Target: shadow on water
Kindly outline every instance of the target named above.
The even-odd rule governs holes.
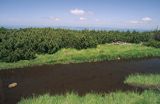
[[[34,95],[42,94],[46,93],[55,94],[62,94],[66,92],[74,91],[81,95],[85,94],[89,92],[103,93],[105,92],[106,93],[119,90],[126,91],[136,91],[142,91],[143,89],[133,87],[123,84],[124,79],[130,74],[137,73],[160,73],[160,59],[158,58],[155,58],[151,59],[129,60],[120,61],[100,62],[89,63],[73,64],[59,65],[61,64],[55,65],[47,65],[30,67],[7,70],[4,70],[0,71],[0,99],[2,103],[7,104],[15,104],[23,97],[28,97]],[[13,83],[11,82],[15,82],[19,84],[14,88],[8,88],[8,84]]]

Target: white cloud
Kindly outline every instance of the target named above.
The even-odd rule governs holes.
[[[78,8],[70,10],[70,13],[74,15],[81,16],[86,14],[86,11],[85,11],[81,9],[76,9]]]
[[[143,20],[141,21],[148,22],[153,20],[149,17],[145,17],[141,19]]]
[[[80,21],[84,21],[88,19],[84,17],[80,17],[80,19],[79,17]]]

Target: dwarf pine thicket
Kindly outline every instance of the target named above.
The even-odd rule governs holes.
[[[141,32],[131,31],[133,32],[128,31],[124,32],[116,31],[105,31],[85,30],[79,30],[81,31],[75,30],[60,29],[46,28],[32,28],[16,29],[12,29],[0,28],[0,61],[5,62],[15,62],[21,60],[27,60],[32,59],[36,57],[36,54],[52,54],[63,48],[68,48],[83,49],[96,47],[98,44],[102,44],[115,42],[122,41],[120,42],[135,43],[140,43],[142,42],[146,44],[144,45],[150,46],[157,47],[155,48],[160,48],[160,38],[159,40],[160,35],[160,31]]]

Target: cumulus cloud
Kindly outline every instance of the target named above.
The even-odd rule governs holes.
[[[79,17],[80,21],[84,21],[88,19],[84,17],[80,17],[80,19]]]
[[[146,17],[142,18],[142,21],[149,22],[147,21],[151,21],[153,20],[149,17]]]
[[[81,9],[76,9],[78,8],[70,10],[70,13],[74,15],[81,16],[86,14],[86,11],[85,11]]]

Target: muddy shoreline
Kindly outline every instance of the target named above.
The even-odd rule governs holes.
[[[124,79],[130,74],[137,73],[160,73],[160,58],[148,58],[150,59],[128,60],[111,61],[103,62],[84,63],[72,64],[67,64],[47,65],[37,66],[21,68],[5,70],[1,70],[0,73],[0,98],[1,102],[5,104],[15,104],[23,97],[28,97],[33,95],[37,95],[47,93],[54,94],[52,95],[58,94],[62,94],[68,92],[77,92],[80,96],[89,92],[102,93],[106,93],[119,90],[126,91],[142,91],[143,89],[136,87],[132,87],[123,83]],[[8,84],[13,83],[11,82],[15,82],[19,84],[14,88],[8,88]]]

